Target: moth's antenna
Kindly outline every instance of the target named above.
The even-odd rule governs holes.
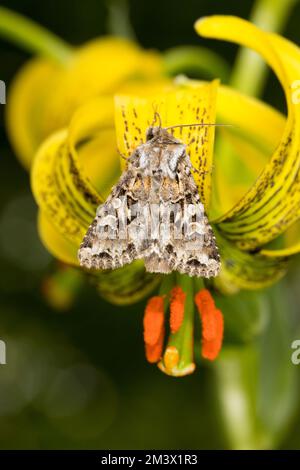
[[[160,113],[159,115],[158,111],[155,111],[154,114],[154,118],[152,124],[152,128],[156,122],[157,121],[158,121],[160,129],[162,127],[162,123]]]
[[[219,124],[201,123],[195,123],[191,124],[186,124],[170,126],[163,128],[167,130],[170,129],[185,127],[191,127],[200,126],[198,127],[204,126],[221,127],[234,127],[230,124]]]
[[[153,110],[154,114],[154,117],[151,126],[152,128],[155,124],[157,120],[158,121],[160,129],[162,126],[162,122],[161,117],[158,111],[158,104],[156,103],[152,103]]]

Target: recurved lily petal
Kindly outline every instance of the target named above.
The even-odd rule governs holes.
[[[214,203],[211,216],[215,221],[232,208],[240,200],[255,181],[269,160],[270,156],[274,151],[279,142],[285,126],[285,117],[273,108],[259,100],[243,94],[227,86],[220,86],[218,90],[217,105],[217,122],[230,124],[232,127],[220,128],[221,142],[217,141],[215,152],[215,166],[213,176],[213,187]]]
[[[120,95],[115,97],[116,113],[116,128],[118,148],[121,154],[128,157],[139,143],[144,142],[147,128],[152,125],[160,125],[159,118],[163,127],[201,123],[215,124],[215,116],[216,96],[218,81],[214,81],[206,84],[194,82],[191,88],[188,81],[182,85],[170,86],[157,95],[138,96]],[[202,200],[207,210],[210,202],[214,135],[214,127],[189,126],[172,129],[173,134],[187,144],[189,156],[192,164],[197,171],[193,174]],[[154,112],[160,115],[154,123]]]
[[[288,260],[290,253],[278,253],[277,256],[271,256],[267,253],[262,252],[254,253],[248,253],[237,248],[236,245],[223,238],[216,228],[215,233],[222,260],[222,263],[220,275],[212,281],[218,290],[226,294],[230,293],[234,293],[236,289],[244,289],[253,290],[263,288],[268,286],[279,280],[286,273],[288,265]]]
[[[273,249],[265,249],[261,250],[261,254],[268,258],[273,258],[273,259],[277,258],[279,261],[283,258],[287,258],[288,257],[299,253],[300,251],[300,242],[296,243],[289,247],[287,247],[280,249],[275,250]]]
[[[36,156],[32,171],[32,190],[38,204],[45,215],[62,235],[78,246],[81,242],[87,228],[95,215],[96,209],[103,199],[93,185],[88,177],[89,159],[84,162],[80,161],[80,151],[89,141],[103,130],[113,126],[113,104],[110,98],[105,98],[97,100],[97,106],[93,103],[86,105],[76,113],[68,130],[61,131],[48,138],[39,150]],[[98,159],[98,172],[103,171],[101,154]],[[108,157],[107,152],[103,150],[102,157]],[[115,144],[113,140],[110,145],[113,149]]]
[[[158,53],[145,51],[133,42],[122,38],[112,37],[108,37],[94,40],[77,49],[72,62],[68,66],[62,75],[58,85],[46,110],[45,117],[45,124],[48,133],[68,123],[74,111],[80,106],[97,96],[112,95],[125,83],[129,81],[140,81],[158,78],[162,73],[162,63]]]
[[[82,239],[86,228],[90,223],[101,200],[100,196],[96,192],[91,186],[90,182],[82,177],[66,142],[67,138],[67,131],[62,131],[48,138],[38,151],[32,173],[32,187],[33,193],[38,204],[44,214],[51,222],[61,234],[74,243],[78,245]]]
[[[210,216],[212,220],[216,220],[242,198],[247,190],[253,183],[261,171],[262,166],[265,164],[269,156],[261,147],[257,146],[255,142],[251,141],[251,136],[247,136],[234,128],[224,128],[219,131],[219,139],[216,146],[214,159],[215,163],[213,178],[213,196]]]
[[[212,191],[212,202],[209,213],[212,221],[216,220],[233,207],[240,199],[259,175],[280,141],[280,137],[283,132],[286,120],[282,114],[270,106],[259,100],[243,94],[228,86],[220,85],[217,92],[217,105],[216,110],[218,123],[228,124],[230,126],[218,128],[224,139],[229,141],[235,152],[224,152],[224,145],[219,149],[218,141],[213,153],[215,152]],[[189,79],[185,77],[176,78],[177,83],[191,87],[199,85],[199,81]]]
[[[287,256],[292,256],[300,252],[300,244],[299,240],[300,226],[300,222],[299,220],[284,234],[284,238],[281,242],[280,246],[275,248],[266,247],[260,251],[262,254],[268,257],[277,258],[281,258]]]
[[[255,50],[262,55],[274,71],[284,88],[288,110],[288,116],[281,140],[270,160],[257,180],[245,196],[226,214],[218,220],[219,229],[225,237],[233,241],[242,249],[254,249],[267,243],[282,233],[297,220],[300,214],[300,180],[299,175],[300,153],[300,107],[293,103],[291,89],[293,83],[300,75],[300,53],[298,48],[287,41],[275,35],[261,31],[249,22],[233,17],[216,16],[200,19],[196,24],[196,29],[199,34],[204,36],[233,41]]]
[[[43,128],[43,121],[44,109],[48,101],[50,90],[56,86],[57,76],[61,71],[61,66],[43,59],[34,59],[27,63],[17,74],[9,90],[9,94],[6,109],[6,125],[9,136],[14,149],[22,164],[26,169],[30,168],[34,153],[40,144],[44,135]]]
[[[96,285],[101,296],[112,304],[119,305],[130,305],[139,301],[150,295],[153,290],[158,286],[161,280],[160,276],[146,272],[142,261],[138,260],[130,264],[116,270],[98,271],[90,274]]]
[[[126,83],[137,82],[137,83],[155,80],[163,75],[162,59],[158,53],[141,49],[137,44],[125,39],[113,37],[107,37],[94,40],[76,49],[70,59],[64,64],[56,64],[43,59],[35,59],[31,61],[22,68],[16,77],[10,89],[7,110],[7,119],[8,131],[18,157],[26,168],[30,168],[35,152],[42,141],[52,133],[68,125],[73,114],[77,109],[89,100],[101,96],[112,95]]]
[[[216,148],[213,189],[216,203],[212,207],[214,222],[219,220],[214,216],[216,212],[221,218],[220,210],[224,213],[234,205],[229,203],[238,202],[239,198],[243,196],[250,185],[245,186],[247,181],[255,180],[280,142],[286,123],[286,118],[272,107],[255,98],[243,94],[229,87],[223,85],[218,88],[217,109],[217,117],[219,122],[229,123],[233,126],[221,129],[222,137],[229,141],[231,147],[236,152],[220,153]],[[272,283],[271,279],[276,280],[283,276],[288,258],[300,251],[299,236],[299,226],[294,223],[282,240],[284,246],[280,249],[262,249],[258,255],[261,263],[265,261],[268,268],[270,264],[267,258],[272,257],[273,261],[272,266],[273,274],[267,281],[267,285]],[[226,259],[227,267],[221,274],[223,281],[226,277],[226,273],[229,273],[229,278],[233,280],[232,270],[228,268]],[[243,280],[241,285],[257,285],[249,281],[249,273],[246,284]],[[277,258],[278,264],[278,273],[276,273],[275,264]],[[250,277],[255,281],[256,275],[254,271]],[[240,276],[236,276],[236,281],[240,286]],[[292,230],[293,238],[288,236]],[[242,175],[246,180],[242,182]]]
[[[47,218],[47,217],[41,209],[38,215],[38,229],[40,237],[44,245],[51,254],[57,259],[66,264],[75,266],[79,265],[77,254],[78,249],[77,245],[72,242],[58,231],[56,227],[52,224],[51,219]]]

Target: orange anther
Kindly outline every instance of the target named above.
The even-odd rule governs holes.
[[[157,343],[160,337],[163,328],[164,322],[164,300],[162,296],[156,296],[149,299],[145,311],[143,323],[144,327],[144,340],[147,345],[153,346]]]
[[[174,287],[171,292],[170,309],[170,328],[172,333],[176,333],[179,329],[183,321],[184,317],[184,311],[186,294],[184,292],[181,287]]]
[[[151,363],[155,363],[159,361],[161,359],[162,355],[164,339],[164,325],[163,327],[160,336],[157,341],[154,345],[150,345],[146,343],[145,344],[145,349],[146,359]]]
[[[207,289],[203,289],[195,295],[195,300],[202,322],[202,356],[207,359],[212,360],[216,359],[221,349],[223,337],[224,323],[223,316],[220,310],[216,308],[213,298]]]

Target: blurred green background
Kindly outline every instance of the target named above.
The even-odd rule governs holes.
[[[30,448],[39,449],[61,448],[138,449],[210,449],[238,447],[235,435],[252,427],[250,447],[275,446],[285,448],[300,448],[300,410],[298,404],[300,393],[298,378],[300,367],[290,364],[291,341],[300,337],[299,293],[297,289],[300,279],[297,263],[292,267],[284,294],[282,284],[272,289],[272,299],[263,312],[256,312],[256,301],[245,313],[242,296],[240,309],[228,323],[231,336],[219,366],[199,366],[192,376],[181,379],[169,378],[145,361],[142,333],[142,319],[144,303],[125,308],[115,307],[101,300],[93,288],[87,284],[77,294],[68,310],[56,310],[48,304],[43,294],[44,280],[55,271],[55,263],[39,241],[36,228],[36,208],[30,192],[28,175],[16,160],[7,140],[3,119],[4,106],[1,106],[0,143],[1,166],[0,179],[0,338],[7,344],[7,365],[0,365],[0,449]],[[184,3],[178,0],[129,0],[131,23],[137,39],[144,47],[162,50],[179,45],[206,44],[232,64],[238,48],[230,44],[199,39],[193,29],[193,23],[199,17],[219,13],[249,18],[254,1],[192,0]],[[36,0],[6,0],[0,4],[32,18],[72,44],[80,44],[108,32],[110,21],[108,0],[55,0],[40,2]],[[0,39],[0,77],[8,86],[17,70],[31,55]],[[263,97],[279,109],[284,110],[283,94],[275,78],[270,74]],[[300,3],[296,4],[284,30],[284,36],[299,44]],[[260,396],[250,408],[250,424],[244,421],[245,416],[239,412],[244,393]],[[235,415],[228,419],[220,411],[224,398],[231,400]],[[247,383],[251,381],[252,367],[258,367],[258,382],[249,386],[258,388],[249,392]],[[260,415],[269,425],[268,431],[261,430]],[[256,362],[251,359],[253,346],[258,355]],[[243,371],[244,377],[237,377],[237,368]],[[274,426],[274,444],[269,444],[271,438]]]

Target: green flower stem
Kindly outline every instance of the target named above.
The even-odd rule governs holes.
[[[194,284],[195,294],[196,294],[201,290],[205,288],[205,286],[203,278],[199,277],[195,277],[194,280]]]
[[[242,47],[238,53],[235,65],[231,76],[230,83],[231,86],[247,94],[254,96],[260,96],[263,90],[265,84],[267,73],[267,69],[266,65],[259,55],[251,50]],[[298,0],[258,0],[255,4],[249,20],[263,30],[274,32],[279,32],[283,30],[291,13],[292,9]]]
[[[180,356],[178,367],[178,369],[184,369],[188,366],[193,363],[193,344],[194,322],[194,299],[193,278],[186,275],[176,273],[176,285],[181,287],[186,295],[184,317],[183,323],[178,332],[170,335],[169,346],[174,346],[178,349]]]
[[[166,74],[170,76],[175,76],[181,73],[201,78],[213,78],[218,77],[224,82],[228,82],[229,72],[229,67],[226,61],[216,53],[207,48],[199,46],[180,46],[167,50],[164,54],[164,65]]]
[[[227,445],[231,450],[249,450],[269,448],[268,444],[257,419],[256,404],[256,390],[258,386],[257,368],[258,364],[258,354],[254,345],[249,345],[224,347],[220,357],[214,365],[216,383],[218,416],[220,420],[221,428],[226,437]]]
[[[108,33],[113,35],[122,37],[133,40],[136,40],[136,36],[130,20],[129,8],[127,0],[107,0],[108,15],[107,26]]]
[[[46,29],[40,26],[31,20],[4,7],[0,7],[0,36],[33,53],[42,55],[59,63],[64,64],[70,60],[73,53],[72,49],[69,45]]]
[[[166,275],[162,275],[162,279],[159,292],[159,295],[168,295],[175,284],[175,277],[174,273],[173,273]]]
[[[164,297],[164,311],[166,315],[167,309],[168,311],[170,301],[169,300],[169,296],[170,292],[174,286],[176,281],[174,273],[170,273],[172,274],[164,275],[163,274],[162,279],[159,291],[159,295]]]

